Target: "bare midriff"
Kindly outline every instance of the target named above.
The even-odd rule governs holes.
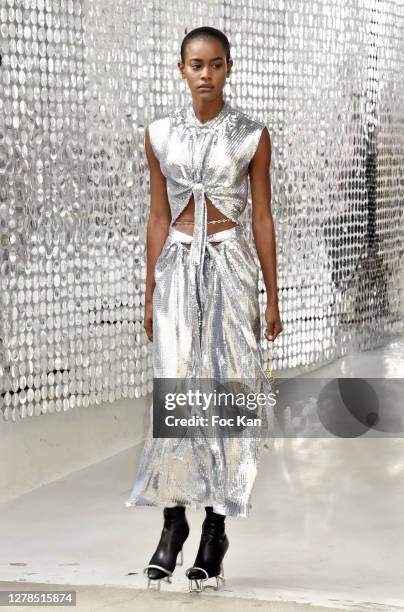
[[[207,206],[207,234],[209,235],[238,225],[238,223],[230,220],[221,213],[205,195],[205,198]],[[180,231],[193,236],[194,224],[194,217],[195,207],[194,196],[192,195],[187,205],[175,221],[174,226]],[[220,223],[208,223],[212,221],[221,219],[225,220]],[[180,223],[183,221],[188,222],[184,224]]]

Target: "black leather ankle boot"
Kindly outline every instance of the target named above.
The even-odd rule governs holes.
[[[205,507],[206,511],[206,516],[202,526],[202,531],[200,544],[194,566],[186,570],[186,575],[190,581],[189,586],[189,591],[200,591],[204,589],[203,582],[209,578],[216,577],[216,591],[220,586],[219,579],[224,583],[223,560],[224,556],[229,546],[229,541],[225,532],[225,515],[218,514],[214,512],[212,507]],[[196,588],[193,588],[192,581],[196,582]]]
[[[178,506],[171,508],[166,506],[163,511],[164,520],[164,524],[160,539],[157,548],[152,557],[149,564],[144,570],[149,579],[148,586],[150,586],[150,581],[165,579],[170,583],[170,578],[176,566],[176,561],[178,553],[182,550],[183,545],[189,534],[189,526],[186,518],[184,506]],[[160,581],[157,586],[160,587]]]

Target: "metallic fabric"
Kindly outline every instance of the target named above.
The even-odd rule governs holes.
[[[218,115],[204,125],[196,118],[191,104],[151,123],[149,129],[151,144],[167,181],[167,189],[172,216],[169,233],[155,267],[155,287],[153,297],[153,377],[170,378],[228,378],[257,379],[257,391],[271,392],[271,387],[264,371],[260,341],[261,331],[258,292],[258,269],[241,224],[207,235],[207,213],[205,193],[217,209],[236,223],[247,203],[248,189],[248,166],[255,152],[264,125],[226,103]],[[135,484],[126,505],[150,505],[169,506],[179,504],[194,507],[213,506],[215,512],[236,516],[248,516],[251,491],[256,475],[261,439],[243,437],[237,438],[160,438],[152,438],[152,412],[150,412],[150,425]],[[174,227],[175,220],[188,203],[193,192],[195,200],[195,218],[194,235],[187,234]],[[270,419],[273,415],[266,405],[264,418]]]

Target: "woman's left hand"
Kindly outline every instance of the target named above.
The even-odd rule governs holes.
[[[279,334],[283,329],[280,318],[278,303],[268,303],[265,312],[265,319],[267,324],[266,329],[264,335],[267,340],[274,341]]]

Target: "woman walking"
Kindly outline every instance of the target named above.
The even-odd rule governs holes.
[[[265,125],[230,105],[223,97],[223,89],[232,67],[229,41],[221,31],[209,26],[190,31],[182,42],[179,69],[190,90],[192,101],[150,124],[146,132],[145,147],[150,173],[151,206],[147,232],[147,271],[144,326],[149,340],[153,342],[153,374],[155,378],[190,379],[251,378],[254,372],[264,384],[268,383],[263,367],[258,289],[258,270],[239,218],[246,207],[249,178],[252,198],[252,229],[267,292],[265,337],[273,341],[282,330],[277,301],[275,236],[270,204],[271,194],[269,170],[271,154],[270,135]],[[185,508],[205,508],[206,512],[194,565],[186,571],[191,590],[203,590],[206,580],[215,577],[217,589],[224,580],[223,559],[229,545],[225,529],[225,516],[248,517],[250,497],[257,470],[260,440],[252,437],[152,438],[152,414],[150,426],[133,489],[126,506],[163,506],[164,524],[159,543],[145,570],[149,579],[148,585],[170,579],[189,531]]]

